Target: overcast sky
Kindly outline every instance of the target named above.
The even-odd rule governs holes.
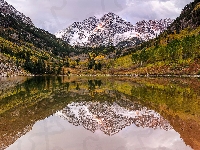
[[[82,21],[87,18],[92,16],[101,17],[106,13],[112,12],[118,15],[124,19],[134,24],[138,21],[144,20],[155,19],[161,19],[170,18],[174,19],[178,17],[185,5],[193,1],[194,0],[6,0],[9,4],[13,5],[16,9],[32,19],[33,23],[38,27],[46,30],[54,34],[56,31],[67,28],[71,24],[76,21]]]

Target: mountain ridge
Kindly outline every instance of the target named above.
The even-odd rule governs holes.
[[[185,29],[186,28],[194,29],[198,27],[200,24],[200,17],[199,19],[200,13],[200,1],[198,0],[194,0],[194,2],[192,2],[186,5],[183,9],[179,17],[176,18],[175,21],[174,21],[169,29],[172,31],[176,31],[176,33],[180,33],[180,31]]]
[[[173,21],[173,19],[167,18],[169,19],[153,20],[145,21],[145,20],[137,22],[135,25],[131,24],[131,23],[124,20],[116,14],[109,12],[102,17],[98,19],[97,17],[90,17],[86,19],[81,22],[75,22],[67,28],[63,30],[61,30],[56,33],[55,34],[57,38],[60,38],[66,41],[72,45],[85,46],[93,46],[112,45],[116,45],[121,42],[127,40],[129,40],[134,37],[139,39],[142,41],[146,41],[153,38],[157,37],[160,33],[164,31],[170,26]]]
[[[16,10],[13,6],[9,4],[4,0],[0,0],[0,10],[1,14],[6,15],[11,15],[13,18],[18,19],[27,24],[34,26],[33,22],[32,21],[29,17],[26,16],[22,13]]]

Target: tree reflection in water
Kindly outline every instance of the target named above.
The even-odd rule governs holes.
[[[116,135],[122,134],[121,130],[131,125],[139,127],[157,129],[161,129],[165,131],[170,131],[167,134],[174,130],[179,133],[184,142],[196,150],[200,149],[200,123],[199,119],[200,109],[200,94],[199,90],[200,86],[200,81],[197,79],[186,79],[156,78],[152,79],[148,78],[131,78],[131,81],[120,80],[112,78],[82,78],[54,77],[35,77],[27,80],[23,79],[1,81],[0,94],[0,149],[4,149],[13,143],[23,135],[24,135],[31,131],[35,123],[48,117],[55,114],[65,119],[74,125],[78,126],[82,126],[86,129],[92,132],[99,130],[113,138],[116,133],[121,132]]]
[[[126,109],[120,106],[116,103],[111,104],[104,102],[105,103],[95,102],[76,102],[78,103],[72,102],[74,103],[69,104],[62,110],[57,112],[56,115],[57,115],[65,119],[69,122],[76,126],[82,126],[86,129],[92,132],[94,132],[99,129],[105,133],[107,135],[111,136],[117,133],[123,129],[124,128],[133,124],[134,124],[138,127],[144,127],[142,128],[149,127],[147,128],[159,129],[157,128],[163,129],[167,131],[173,129],[169,122],[153,110],[149,110],[145,107],[140,106],[140,108],[139,109],[135,109],[135,105],[139,105],[130,101],[128,105],[130,109]]]

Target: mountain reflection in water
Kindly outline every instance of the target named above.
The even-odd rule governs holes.
[[[86,149],[90,150],[99,149],[120,149],[124,150],[129,149],[179,149],[183,150],[188,149],[200,150],[200,90],[200,80],[196,79],[164,78],[98,78],[91,77],[89,78],[49,77],[32,77],[34,78],[11,80],[0,80],[0,89],[3,89],[0,95],[0,149],[16,150],[37,149],[75,149],[73,150]],[[86,147],[84,144],[85,139],[90,141]],[[96,142],[92,142],[94,138]]]
[[[99,129],[105,133],[106,134],[111,136],[117,133],[127,126],[134,124],[138,127],[147,127],[155,129],[159,128],[167,131],[171,129],[172,129],[172,127],[166,119],[165,119],[159,114],[153,110],[149,110],[145,107],[144,107],[139,106],[142,108],[136,109],[139,105],[135,103],[137,106],[136,108],[133,102],[129,102],[127,106],[129,110],[119,106],[116,102],[111,105],[107,103],[91,102],[79,102],[77,103],[73,103],[69,104],[62,110],[57,112],[56,115],[57,115],[65,119],[69,122],[76,126],[82,125],[84,128],[92,132],[94,132]]]

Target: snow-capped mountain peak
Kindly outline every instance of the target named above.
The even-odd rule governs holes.
[[[55,34],[57,38],[61,38],[66,41],[72,45],[86,46],[90,46],[109,45],[109,44],[116,45],[120,42],[123,41],[128,40],[134,37],[140,39],[141,41],[144,40],[146,41],[150,39],[154,38],[162,32],[167,29],[167,27],[174,21],[170,19],[158,20],[152,20],[146,21],[144,20],[136,23],[136,25],[131,24],[131,23],[124,20],[122,18],[115,14],[110,12],[104,15],[100,18],[99,19],[94,16],[95,17],[90,17],[82,22],[74,22],[72,25],[65,29],[60,31]]]

